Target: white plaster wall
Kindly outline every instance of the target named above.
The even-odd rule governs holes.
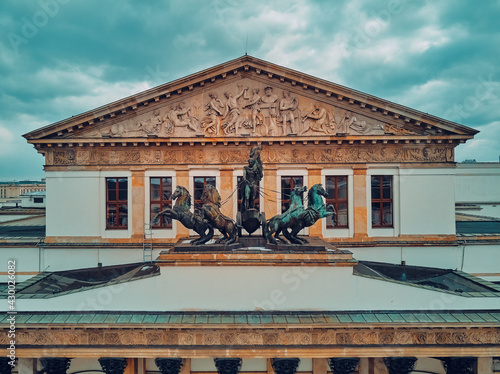
[[[354,276],[351,268],[314,267],[197,267],[163,267],[159,276],[52,298],[35,300],[21,299],[17,301],[19,310],[69,311],[74,310],[106,310],[123,311],[127,310],[160,311],[211,310],[226,311],[278,310],[395,310],[500,309],[500,297],[478,297],[470,298],[389,282]]]
[[[451,235],[455,234],[455,197],[454,192],[455,186],[453,169],[401,169],[399,178],[400,208],[400,235]]]
[[[3,247],[0,243],[0,273],[6,273],[4,274],[0,274],[0,282],[7,282],[8,278],[7,270],[8,271],[7,265],[9,260],[15,260],[16,282],[21,282],[32,277],[32,274],[22,274],[26,272],[39,272],[39,250],[37,246],[20,248],[18,247]]]
[[[466,244],[461,246],[437,247],[372,247],[350,248],[349,249],[357,260],[384,262],[395,264],[399,264],[404,261],[409,265],[433,267],[445,269],[461,270],[465,272],[470,273],[490,281],[500,281],[500,244],[484,245],[472,245]]]
[[[464,164],[458,163],[456,169],[456,202],[462,203],[473,202],[482,202],[486,203],[491,202],[500,202],[500,163],[486,163]]]
[[[100,226],[105,217],[101,217],[100,210],[100,205],[105,203],[100,199],[104,198],[101,194],[99,180],[99,172],[95,171],[81,171],[77,172],[46,172],[47,197],[46,218],[46,236],[100,236]]]

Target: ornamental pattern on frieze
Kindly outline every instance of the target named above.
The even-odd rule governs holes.
[[[79,165],[83,166],[102,165],[204,165],[231,164],[246,164],[249,151],[245,148],[229,146],[222,149],[208,148],[195,148],[177,149],[165,148],[151,149],[147,147],[132,149],[100,149],[90,148],[48,151],[46,155],[46,166],[66,166]],[[357,146],[334,147],[317,145],[313,148],[275,147],[265,147],[262,152],[261,157],[264,164],[280,164],[315,163],[319,164],[344,163],[391,162],[395,163],[416,162],[454,162],[454,150],[452,146],[433,147],[419,146],[385,146],[381,147]]]

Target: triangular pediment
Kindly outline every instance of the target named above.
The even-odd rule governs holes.
[[[171,141],[188,138],[201,141],[243,138],[279,138],[283,140],[302,138],[347,138],[366,137],[387,139],[392,137],[427,138],[441,137],[445,139],[464,140],[471,138],[477,131],[467,127],[436,117],[286,68],[248,56],[234,60],[70,118],[24,135],[32,143],[52,141],[113,141],[156,138]]]

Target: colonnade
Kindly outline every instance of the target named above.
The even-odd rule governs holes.
[[[441,359],[447,374],[474,374],[477,359],[472,357],[450,357]],[[414,369],[417,357],[388,357],[383,360],[389,374],[410,374]],[[43,367],[42,372],[45,374],[66,374],[70,366],[71,362],[71,358],[51,357],[40,358],[40,362]],[[331,358],[327,360],[332,374],[350,374],[357,371],[360,358]],[[107,357],[103,357],[98,360],[101,366],[102,370],[105,374],[124,374],[127,364],[127,358]],[[300,358],[273,358],[271,362],[273,369],[276,374],[296,374],[300,362]],[[215,358],[214,361],[218,374],[238,374],[242,364],[242,358]],[[159,371],[163,374],[179,374],[183,365],[183,358],[156,358],[155,363]],[[11,374],[13,369],[9,362],[9,358],[0,358],[0,374]]]

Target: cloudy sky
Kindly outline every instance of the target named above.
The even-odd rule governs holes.
[[[135,93],[241,56],[247,51],[251,55],[481,130],[475,139],[457,148],[455,160],[499,161],[500,150],[500,0],[486,0],[479,3],[466,0],[282,0],[272,1],[216,0],[212,1],[192,0],[0,0],[0,180],[38,179],[43,177],[43,158],[22,138],[22,134]]]

